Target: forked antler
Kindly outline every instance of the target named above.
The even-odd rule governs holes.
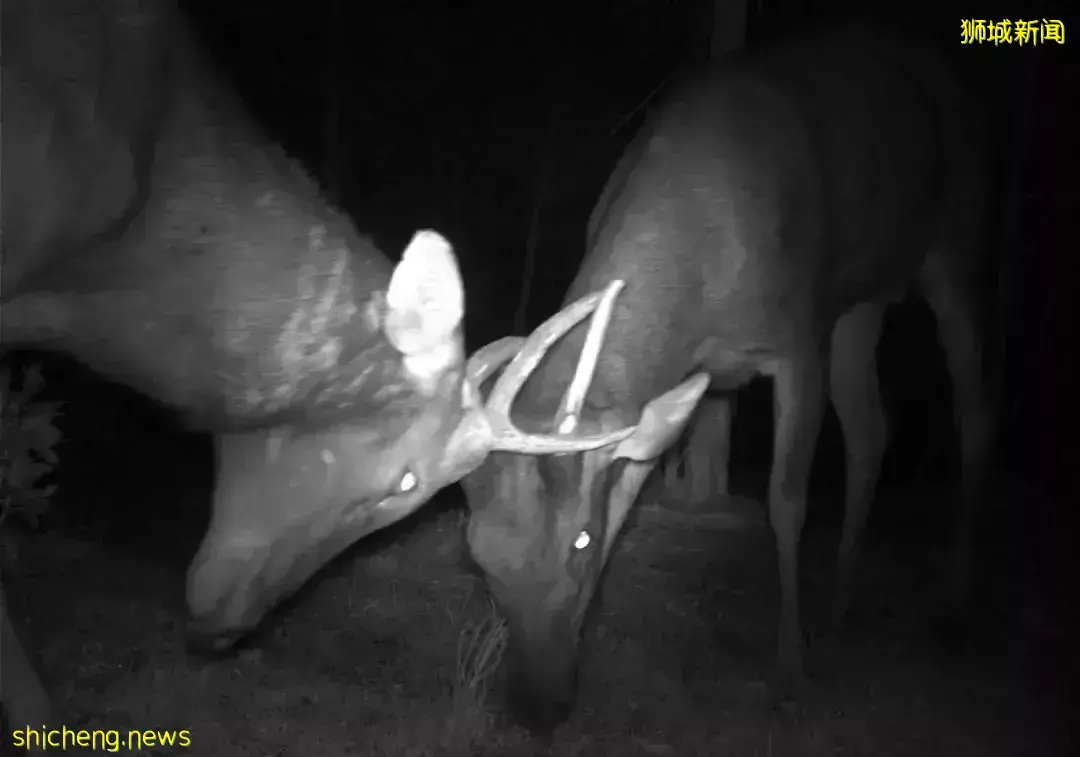
[[[635,431],[634,426],[607,433],[592,435],[573,435],[580,409],[592,379],[606,332],[612,315],[614,302],[624,285],[623,280],[615,280],[603,291],[590,294],[571,304],[541,325],[527,340],[520,337],[506,337],[476,352],[468,361],[464,389],[467,404],[483,409],[492,434],[490,450],[508,451],[526,454],[552,454],[586,451],[623,441]],[[522,432],[510,419],[511,404],[551,346],[591,313],[593,317],[574,376],[563,398],[557,416],[558,434],[538,434]],[[507,360],[511,360],[489,395],[485,406],[479,392],[481,384]]]
[[[590,324],[575,373],[565,393],[555,417],[555,426],[557,433],[564,436],[572,434],[576,429],[583,403],[594,376],[600,352],[613,311],[615,298],[624,285],[624,281],[616,280],[608,289],[598,305]]]

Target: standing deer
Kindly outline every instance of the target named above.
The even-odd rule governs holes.
[[[945,63],[926,48],[871,29],[851,26],[749,52],[689,74],[676,83],[621,158],[590,220],[587,258],[565,298],[568,303],[611,278],[627,281],[590,382],[575,373],[582,334],[570,333],[526,384],[512,415],[523,428],[567,433],[633,431],[621,442],[581,453],[549,457],[495,454],[464,481],[472,514],[467,536],[472,553],[508,620],[511,694],[523,721],[547,731],[572,710],[578,641],[584,616],[616,537],[648,473],[690,417],[707,385],[730,391],[759,374],[773,378],[775,425],[767,510],[777,540],[781,589],[776,696],[794,691],[802,679],[803,655],[798,588],[799,541],[805,513],[808,477],[827,396],[839,412],[846,444],[846,499],[836,603],[838,615],[847,607],[864,522],[888,438],[874,359],[884,308],[910,288],[919,289],[934,311],[952,379],[961,438],[963,494],[952,579],[961,597],[970,576],[970,527],[988,432],[974,298],[985,199],[983,126],[976,108]]]
[[[5,348],[32,347],[67,353],[106,378],[132,387],[173,410],[181,425],[215,435],[217,473],[210,526],[188,572],[187,596],[193,638],[222,649],[256,626],[268,610],[354,541],[407,516],[498,448],[525,454],[569,453],[603,446],[627,437],[624,429],[598,435],[522,433],[511,424],[504,407],[552,343],[618,293],[619,282],[579,299],[526,339],[503,338],[464,360],[462,326],[464,294],[450,243],[432,231],[417,232],[396,266],[320,195],[317,187],[253,125],[236,95],[213,72],[170,0],[7,0],[3,4],[3,284],[0,314]],[[0,703],[25,722],[47,721],[46,702],[0,601]],[[479,382],[510,360],[486,406],[478,396]]]

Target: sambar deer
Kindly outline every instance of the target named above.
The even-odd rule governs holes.
[[[626,440],[581,453],[541,458],[498,453],[464,480],[472,512],[467,539],[509,623],[512,696],[524,721],[546,731],[571,711],[581,623],[617,534],[647,475],[692,414],[707,385],[732,390],[760,374],[773,378],[775,425],[767,508],[778,545],[780,586],[777,696],[797,688],[804,669],[798,586],[799,541],[805,513],[808,477],[827,397],[831,397],[841,420],[846,449],[846,499],[836,604],[838,614],[846,608],[862,530],[888,439],[874,357],[885,307],[909,289],[917,288],[933,309],[951,373],[961,437],[963,491],[952,579],[962,597],[970,578],[970,528],[989,431],[976,316],[975,287],[985,209],[987,156],[980,112],[947,64],[926,47],[871,28],[850,26],[746,52],[685,76],[674,84],[620,159],[589,222],[587,258],[565,297],[567,303],[611,279],[626,280],[593,376],[576,371],[581,332],[570,333],[530,378],[511,414],[523,428],[559,434],[633,432]]]
[[[189,570],[187,592],[193,637],[221,649],[255,627],[270,608],[353,542],[406,516],[473,467],[493,448],[540,454],[592,449],[626,437],[624,429],[598,435],[546,435],[518,432],[506,414],[480,402],[476,387],[491,371],[510,361],[489,401],[502,408],[549,346],[618,291],[618,283],[580,298],[526,340],[507,337],[465,359],[462,331],[464,293],[451,245],[434,231],[417,232],[396,266],[336,208],[324,200],[316,184],[253,124],[238,96],[216,75],[172,0],[6,0],[3,4],[3,274],[0,307],[3,349],[30,347],[66,353],[106,378],[133,388],[173,410],[180,425],[215,434],[217,474],[209,529]],[[46,701],[0,602],[0,702],[27,724],[47,721]]]

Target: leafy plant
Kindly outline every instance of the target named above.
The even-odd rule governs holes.
[[[7,368],[0,368],[0,527],[10,517],[19,518],[35,529],[41,516],[48,507],[49,499],[56,489],[56,485],[40,485],[40,480],[54,469],[58,462],[55,449],[61,439],[60,430],[53,424],[62,403],[35,401],[43,386],[44,382],[39,366],[31,366],[23,371],[21,386],[16,391]]]

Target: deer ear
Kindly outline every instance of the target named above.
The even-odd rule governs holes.
[[[626,458],[639,462],[643,462],[657,458],[672,444],[682,431],[708,386],[709,374],[699,373],[666,393],[653,399],[646,405],[634,434],[619,443],[614,458]]]
[[[404,368],[419,390],[431,394],[442,375],[462,361],[462,345],[459,327],[463,318],[464,298],[460,274],[449,242],[436,232],[424,230],[416,233],[404,252],[392,275],[386,295],[386,314],[383,327],[388,340],[404,357]]]

